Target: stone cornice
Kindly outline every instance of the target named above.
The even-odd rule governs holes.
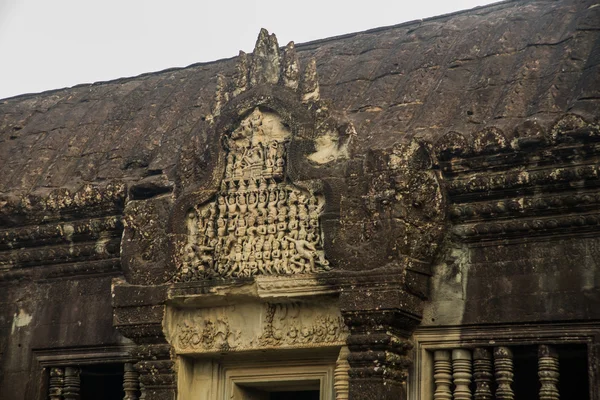
[[[547,132],[532,121],[516,128],[514,137],[511,141],[498,129],[487,129],[476,133],[469,138],[452,131],[434,146],[439,167],[443,174],[450,201],[450,218],[454,225],[452,232],[459,240],[469,242],[494,242],[498,240],[518,240],[541,237],[587,235],[600,230],[600,215],[597,211],[600,199],[600,129],[597,124],[589,123],[575,115],[564,115]]]

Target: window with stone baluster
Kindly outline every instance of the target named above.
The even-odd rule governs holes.
[[[111,399],[137,400],[140,395],[139,375],[134,366],[134,361],[130,355],[131,347],[123,346],[103,346],[102,347],[59,349],[47,349],[34,350],[34,357],[39,366],[39,377],[43,383],[39,388],[39,392],[33,393],[31,397],[36,400],[97,400]]]
[[[435,328],[420,329],[414,334],[415,350],[415,362],[409,378],[409,400],[416,400],[502,400],[525,399],[556,400],[561,399],[587,400],[598,399],[597,371],[593,366],[594,349],[598,346],[599,331],[597,326],[585,324],[572,324],[565,326],[555,325]]]

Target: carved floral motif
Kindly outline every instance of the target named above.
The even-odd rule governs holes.
[[[226,351],[233,347],[237,347],[240,332],[232,332],[229,325],[227,318],[220,318],[212,321],[206,318],[201,326],[195,326],[184,322],[178,326],[179,331],[178,340],[179,346],[183,349],[191,348],[194,349],[219,349]]]
[[[312,324],[308,325],[303,323],[297,319],[296,314],[297,305],[291,304],[268,304],[265,319],[265,326],[263,334],[259,338],[259,344],[264,347],[287,345],[299,345],[315,343],[332,343],[343,341],[347,335],[347,330],[342,317],[327,316],[321,315],[317,316]]]
[[[176,349],[181,352],[219,352],[247,350],[277,347],[308,347],[325,344],[343,344],[348,336],[348,331],[341,316],[337,313],[332,313],[330,309],[309,308],[297,303],[261,304],[258,309],[241,311],[247,316],[252,314],[258,318],[245,320],[235,319],[231,320],[225,316],[205,315],[198,320],[193,317],[189,317],[177,323],[174,336]]]

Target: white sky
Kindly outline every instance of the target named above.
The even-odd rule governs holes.
[[[239,49],[251,52],[260,28],[264,27],[277,35],[281,46],[292,40],[297,43],[394,24],[470,8],[494,2],[483,0],[300,0],[292,1],[274,0],[0,0],[0,98],[93,82],[137,75],[143,73],[235,56]]]

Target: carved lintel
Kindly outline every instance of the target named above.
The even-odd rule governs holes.
[[[168,334],[178,354],[189,354],[235,352],[252,350],[313,348],[344,345],[348,334],[346,326],[335,305],[308,304],[300,302],[292,302],[288,301],[283,303],[248,303],[193,311],[181,310],[172,310],[167,319]]]

